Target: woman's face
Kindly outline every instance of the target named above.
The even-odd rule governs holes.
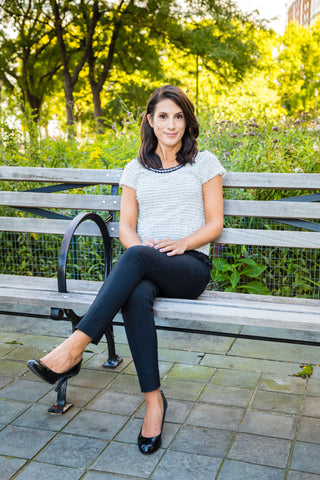
[[[147,116],[149,123],[153,129],[154,133],[158,140],[158,146],[166,148],[175,149],[179,151],[182,145],[182,138],[185,132],[186,124],[183,111],[176,103],[169,99],[166,99],[159,102],[156,106],[152,119],[150,115]]]

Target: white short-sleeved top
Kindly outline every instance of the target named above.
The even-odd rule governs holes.
[[[125,166],[119,185],[125,185],[135,189],[139,209],[138,218],[137,232],[142,242],[150,238],[157,240],[168,238],[178,240],[192,234],[205,224],[205,218],[202,189],[202,185],[217,175],[224,175],[225,171],[215,155],[207,151],[203,151],[198,153],[193,164],[181,165],[168,169],[155,169],[143,167],[136,159],[132,160]],[[209,254],[209,243],[198,248],[197,250],[207,255]]]

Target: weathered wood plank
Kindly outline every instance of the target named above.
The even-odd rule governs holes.
[[[320,203],[310,202],[272,201],[237,200],[224,200],[224,214],[228,216],[257,217],[265,218],[296,219],[320,219]]]
[[[223,179],[223,185],[227,188],[253,188],[301,190],[320,190],[320,174],[279,173],[271,173],[231,172],[227,172]]]
[[[319,248],[320,244],[320,232],[306,232],[274,230],[235,229],[231,228],[224,229],[222,235],[214,243],[241,245],[271,246],[278,247],[310,248]]]
[[[301,330],[320,331],[320,308],[308,309],[306,307],[298,308],[292,305],[290,309],[286,308],[280,303],[272,308],[256,308],[256,303],[251,303],[250,307],[235,305],[230,302],[220,305],[194,300],[173,299],[157,298],[154,304],[154,312],[157,317],[181,320],[188,320],[212,323],[221,323],[254,326],[266,326],[274,328],[287,328]],[[10,303],[28,305],[36,305],[59,308],[85,309],[91,304],[95,297],[91,292],[73,293],[62,293],[39,290],[32,293],[29,289],[16,289],[0,287],[0,298],[3,303]],[[300,309],[305,308],[305,312]]]
[[[118,184],[122,170],[94,169],[54,168],[32,167],[0,167],[0,180],[24,181],[50,183],[74,183],[97,184]],[[227,172],[223,179],[224,186],[228,188],[254,188],[277,189],[320,190],[320,174],[279,173]]]
[[[69,220],[43,219],[36,218],[0,217],[0,230],[8,232],[18,232],[44,234],[53,234],[64,235],[70,222]],[[75,233],[76,235],[93,236],[101,236],[100,231],[97,225],[91,221],[87,221],[79,226]],[[111,237],[118,237],[118,223],[114,222],[107,223],[108,230]]]
[[[93,195],[45,193],[25,192],[10,192],[2,191],[0,194],[0,205],[7,206],[43,208],[77,209],[85,210],[111,211],[118,211],[120,208],[121,197],[113,195]]]
[[[320,244],[320,232],[305,232],[274,230],[224,228],[222,235],[214,242],[218,244],[267,246],[280,247],[309,248],[319,248]],[[0,217],[0,230],[10,232],[17,232],[45,234],[55,234],[64,235],[69,223],[69,220],[50,220],[50,223],[45,219],[22,218]],[[87,236],[100,236],[100,232],[95,223],[89,221],[80,225],[75,234]],[[111,222],[107,225],[111,237],[117,238],[119,224],[115,222]]]
[[[83,184],[118,184],[121,176],[122,170],[118,169],[111,170],[105,169],[87,169],[65,168],[54,168],[32,167],[0,167],[0,180],[13,181],[39,182],[44,183],[60,183]]]

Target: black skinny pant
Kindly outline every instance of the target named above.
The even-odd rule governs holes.
[[[153,313],[153,304],[155,296],[163,296],[181,298],[196,298],[203,292],[209,280],[210,275],[209,266],[203,261],[188,253],[181,255],[169,256],[151,247],[140,245],[129,248],[122,256],[103,284],[96,298],[86,314],[76,327],[93,339],[92,343],[97,344],[103,335],[106,328],[121,308],[128,341],[137,372],[142,393],[156,390],[160,385],[158,365],[157,338]]]

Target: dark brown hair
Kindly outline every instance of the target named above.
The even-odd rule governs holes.
[[[138,156],[139,161],[145,168],[162,168],[161,159],[155,152],[158,142],[153,130],[147,119],[147,115],[153,118],[156,106],[160,101],[167,99],[171,100],[182,109],[186,124],[186,128],[182,140],[182,146],[176,156],[177,162],[183,165],[188,163],[192,164],[198,151],[197,142],[196,138],[199,136],[199,124],[194,113],[194,106],[187,96],[179,87],[171,85],[166,85],[156,89],[149,99],[141,126],[141,144]]]

